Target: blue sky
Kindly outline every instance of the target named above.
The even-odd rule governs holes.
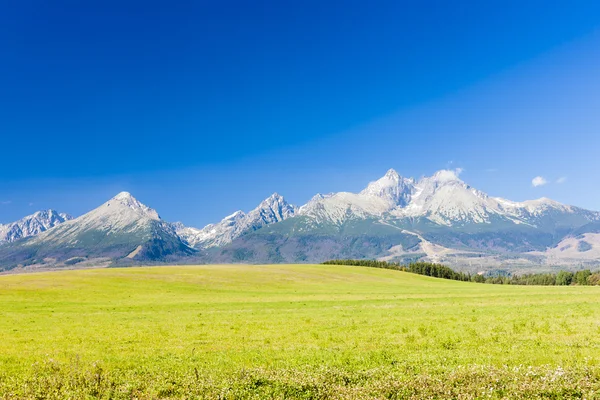
[[[317,1],[210,2],[60,1],[21,1],[0,4],[0,127],[2,150],[0,174],[0,223],[14,220],[39,209],[51,208],[79,215],[126,189],[168,219],[199,227],[240,209],[249,210],[275,190],[299,205],[318,192],[357,191],[392,167],[405,176],[423,176],[443,168],[463,168],[462,179],[491,195],[520,200],[545,196],[591,209],[600,209],[600,47],[600,3],[596,1],[411,2]],[[547,183],[534,188],[532,179],[541,175]]]

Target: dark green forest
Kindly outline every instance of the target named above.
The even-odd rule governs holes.
[[[581,270],[576,272],[564,271],[560,271],[557,273],[538,273],[518,275],[502,276],[487,276],[479,274],[472,274],[455,271],[449,267],[441,264],[424,262],[415,262],[407,264],[374,260],[365,260],[344,259],[340,260],[331,260],[321,263],[327,265],[338,265],[359,266],[397,270],[407,272],[433,277],[461,281],[494,284],[519,285],[543,285],[547,286],[560,285],[600,285],[600,272],[593,273],[589,270]]]

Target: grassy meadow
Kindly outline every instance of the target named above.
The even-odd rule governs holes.
[[[93,269],[0,276],[0,398],[224,398],[557,398],[600,398],[600,287],[578,286],[504,286],[452,281],[375,268],[323,265],[205,266]]]

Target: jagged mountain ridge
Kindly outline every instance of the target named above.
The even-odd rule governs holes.
[[[77,218],[70,220],[29,238],[16,241],[0,248],[0,256],[8,266],[64,262],[74,258],[99,258],[145,260],[164,260],[172,256],[185,256],[193,254],[193,250],[183,243],[170,224],[162,220],[156,211],[141,203],[129,193],[122,192],[97,208]]]
[[[500,198],[491,197],[463,182],[456,171],[442,170],[432,176],[419,179],[403,178],[395,170],[389,170],[381,179],[372,182],[359,193],[342,192],[325,195],[318,194],[298,210],[293,217],[241,236],[225,246],[214,258],[220,261],[277,262],[320,261],[324,258],[366,257],[391,259],[424,258],[456,264],[458,259],[440,259],[439,254],[472,257],[495,254],[494,264],[503,263],[504,257],[518,258],[523,255],[522,263],[545,262],[538,253],[549,249],[581,227],[600,221],[600,213],[562,204],[545,198],[522,202],[515,202]]]
[[[418,180],[403,178],[394,170],[389,170],[381,179],[371,182],[364,190],[357,194],[346,192],[342,192],[314,198],[306,205],[301,207],[298,214],[313,219],[319,223],[328,222],[339,224],[348,219],[363,218],[408,219],[425,219],[434,224],[451,227],[457,227],[468,224],[488,224],[499,218],[514,224],[524,224],[536,227],[540,217],[551,212],[582,215],[582,220],[590,222],[598,219],[599,213],[564,205],[548,199],[542,199],[520,203],[498,198],[493,198],[482,192],[469,186],[460,179],[455,171],[442,170],[431,176]]]
[[[36,235],[64,222],[73,219],[71,216],[65,213],[59,213],[54,210],[50,209],[48,210],[38,211],[19,220],[8,224],[0,224],[0,243],[7,242],[13,242],[20,239]]]
[[[587,265],[598,261],[592,249],[600,248],[600,235],[591,234],[600,231],[600,213],[562,204],[545,198],[520,203],[488,195],[462,182],[457,171],[442,170],[429,177],[418,179],[401,177],[395,170],[389,170],[383,177],[370,183],[359,193],[341,192],[324,195],[318,194],[300,208],[292,205],[276,192],[249,212],[238,211],[220,221],[200,229],[163,221],[156,211],[142,204],[127,192],[119,194],[101,206],[78,218],[64,222],[34,236],[0,246],[0,260],[13,266],[50,259],[60,262],[72,257],[105,257],[113,260],[164,261],[176,259],[181,262],[316,262],[331,258],[375,258],[399,261],[421,259],[447,263],[456,266],[471,265],[475,257],[480,264],[496,267],[545,264],[553,260],[573,265],[581,261]]]
[[[261,202],[257,207],[246,214],[240,210],[226,217],[218,223],[208,225],[202,229],[186,227],[181,223],[175,223],[174,226],[177,233],[188,245],[197,248],[205,248],[218,247],[230,243],[237,238],[245,234],[259,229],[267,225],[279,222],[294,216],[297,210],[297,207],[288,203],[281,194],[275,193]]]

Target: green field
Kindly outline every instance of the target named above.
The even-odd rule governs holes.
[[[600,287],[574,286],[520,286],[488,285],[431,278],[403,272],[361,267],[312,265],[208,266],[99,269],[0,276],[0,398],[479,398],[600,398]]]

